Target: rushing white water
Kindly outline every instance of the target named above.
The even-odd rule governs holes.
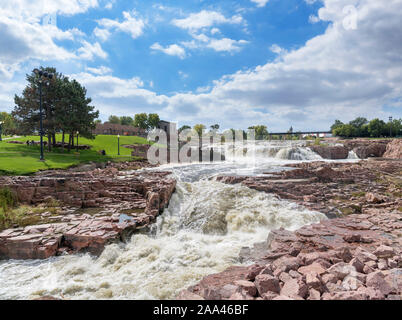
[[[208,274],[219,272],[231,265],[239,265],[238,255],[241,248],[266,239],[270,230],[281,227],[291,230],[326,218],[323,214],[307,210],[288,201],[280,200],[272,195],[259,192],[240,185],[227,185],[207,178],[220,174],[261,174],[262,172],[279,170],[280,166],[294,158],[298,160],[312,160],[310,151],[300,146],[295,152],[287,150],[293,146],[277,146],[267,145],[266,149],[280,148],[269,157],[262,157],[250,166],[244,161],[230,161],[214,164],[166,165],[178,181],[177,188],[167,208],[147,234],[135,234],[128,244],[108,245],[101,256],[97,258],[87,254],[56,257],[43,261],[0,261],[0,299],[29,299],[44,295],[50,295],[72,299],[172,299],[179,291],[195,283]],[[261,154],[271,153],[261,148]]]

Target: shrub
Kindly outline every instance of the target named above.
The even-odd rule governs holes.
[[[5,187],[0,189],[0,208],[4,211],[2,212],[7,212],[10,208],[14,207],[17,203],[17,199],[15,193],[8,188]]]

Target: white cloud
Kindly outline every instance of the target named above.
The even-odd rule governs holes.
[[[240,24],[244,22],[243,18],[239,15],[236,15],[228,19],[219,12],[202,10],[202,11],[198,13],[194,13],[190,14],[187,18],[179,19],[175,19],[171,22],[176,26],[183,29],[194,31],[204,28],[213,26],[217,24]]]
[[[257,4],[257,7],[263,7],[270,1],[268,0],[251,0],[252,2]],[[310,1],[312,0],[308,0],[306,1]]]
[[[270,48],[279,55],[277,59],[249,70],[241,71],[225,76],[208,86],[202,87],[194,92],[175,94],[171,96],[159,95],[151,90],[144,89],[143,80],[138,78],[122,79],[106,74],[101,75],[87,72],[73,76],[86,86],[95,106],[99,109],[105,119],[111,114],[125,115],[140,112],[157,112],[163,118],[189,124],[200,123],[210,124],[219,122],[222,128],[245,128],[254,124],[267,124],[270,130],[285,130],[292,125],[295,130],[326,129],[337,117],[346,122],[357,116],[376,117],[386,118],[390,115],[383,112],[382,105],[392,105],[395,111],[394,116],[402,116],[402,61],[401,57],[402,45],[399,38],[402,31],[402,21],[399,14],[402,10],[402,0],[394,0],[385,2],[374,0],[365,0],[355,1],[359,19],[356,30],[346,30],[343,26],[343,7],[350,4],[351,0],[325,0],[317,16],[322,20],[328,21],[330,25],[324,33],[307,41],[301,48],[287,52],[277,45]],[[210,38],[203,33],[194,32],[193,45],[208,45]],[[6,56],[4,51],[0,51],[0,55]],[[0,93],[0,103],[3,97]]]
[[[241,15],[235,15],[229,18],[227,18],[219,12],[215,11],[208,11],[204,10],[197,13],[193,13],[185,18],[172,20],[172,24],[180,28],[187,30],[193,39],[190,41],[182,41],[181,45],[191,50],[208,48],[220,52],[230,52],[239,51],[243,45],[248,42],[244,40],[235,40],[223,37],[219,39],[207,36],[204,32],[208,32],[212,35],[220,34],[220,30],[214,26],[218,24],[246,24]]]
[[[153,50],[160,51],[168,55],[180,57],[178,58],[183,59],[186,57],[186,53],[184,49],[181,47],[175,44],[170,45],[166,47],[162,47],[159,43],[154,43],[150,48]]]
[[[11,1],[0,1],[0,16],[6,16],[20,19],[30,23],[34,22],[38,22],[40,18],[47,14],[72,15],[85,12],[91,8],[95,8],[98,7],[98,0],[60,0],[56,1],[52,0],[41,0],[37,1],[27,0],[15,0]]]
[[[130,80],[113,80],[117,83],[112,86],[112,93],[99,86],[92,85],[89,93],[96,96],[95,105],[100,106],[104,114],[115,107],[120,109],[122,113],[132,113],[136,110],[151,110],[159,113],[163,118],[192,124],[196,122],[213,123],[218,119],[222,127],[244,128],[252,124],[265,123],[272,130],[283,130],[292,125],[295,130],[310,129],[328,129],[329,125],[337,118],[348,121],[357,116],[376,117],[385,118],[389,115],[383,112],[382,105],[393,103],[395,110],[401,110],[402,92],[400,85],[402,81],[402,44],[398,39],[402,26],[399,14],[402,10],[402,0],[384,3],[373,0],[363,0],[357,8],[359,15],[358,29],[354,30],[347,30],[342,27],[342,6],[350,1],[341,1],[336,5],[331,0],[324,0],[324,6],[319,12],[320,19],[325,19],[331,23],[325,33],[310,40],[300,49],[283,53],[279,59],[246,71],[242,71],[226,76],[215,82],[211,88],[201,88],[194,93],[182,93],[171,96],[158,95],[151,91],[129,86]],[[123,92],[114,92],[114,87],[124,87]],[[272,50],[282,53],[281,47],[275,46]],[[108,99],[98,97],[107,91]]]
[[[134,18],[135,13],[125,12],[123,14],[124,20],[121,22],[114,20],[104,18],[98,21],[98,24],[103,27],[109,31],[113,29],[130,34],[133,39],[137,38],[143,34],[143,30],[145,27],[145,21],[140,18]]]
[[[86,70],[96,75],[104,75],[112,73],[112,69],[108,68],[110,67],[103,66],[99,66],[101,67],[95,68],[87,67]]]
[[[107,54],[101,47],[99,43],[97,42],[93,44],[90,43],[84,40],[83,42],[82,40],[82,47],[78,49],[77,53],[79,58],[81,59],[88,60],[92,60],[96,57],[99,57],[103,59],[106,59],[108,55]]]
[[[105,41],[109,38],[111,34],[109,30],[105,29],[101,29],[97,27],[96,27],[93,32],[95,36],[101,40],[101,41]]]

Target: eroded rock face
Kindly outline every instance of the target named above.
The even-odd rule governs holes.
[[[110,243],[127,240],[137,229],[142,228],[154,221],[156,217],[168,204],[176,184],[175,180],[167,177],[168,172],[136,172],[132,173],[120,172],[115,168],[109,168],[85,172],[74,172],[56,171],[32,177],[5,177],[0,179],[0,184],[14,190],[20,202],[28,204],[35,204],[43,202],[50,197],[58,200],[67,207],[53,219],[58,223],[39,224],[22,228],[7,229],[0,233],[0,258],[25,259],[43,259],[66,252],[86,251],[97,255],[101,253],[106,245]],[[99,208],[95,214],[87,214],[85,210],[76,210],[79,208]]]
[[[347,159],[349,154],[349,149],[343,146],[310,146],[310,149],[320,155],[322,158],[327,159]]]
[[[366,159],[370,157],[383,157],[390,140],[377,140],[373,141],[365,139],[354,139],[350,140],[339,141],[350,151],[354,151],[360,159]]]
[[[394,140],[388,144],[385,152],[383,156],[384,158],[397,159],[402,159],[402,139],[396,139]]]

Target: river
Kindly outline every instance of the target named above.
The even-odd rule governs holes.
[[[196,283],[207,275],[221,271],[232,265],[240,265],[238,257],[241,248],[266,240],[270,230],[282,227],[289,230],[294,230],[304,225],[317,222],[326,218],[322,213],[310,211],[291,202],[238,185],[226,185],[213,180],[217,174],[244,175],[257,175],[282,170],[287,163],[318,160],[323,160],[300,142],[288,143],[263,142],[251,147],[246,151],[242,148],[233,147],[231,155],[227,155],[226,161],[219,163],[198,163],[182,165],[164,165],[157,169],[170,170],[178,182],[176,190],[171,199],[169,206],[146,233],[135,234],[128,243],[108,245],[99,258],[86,254],[68,255],[42,260],[19,261],[11,260],[0,262],[0,299],[31,299],[46,295],[71,299],[173,299],[180,290]],[[252,160],[250,154],[252,148],[253,154]]]

